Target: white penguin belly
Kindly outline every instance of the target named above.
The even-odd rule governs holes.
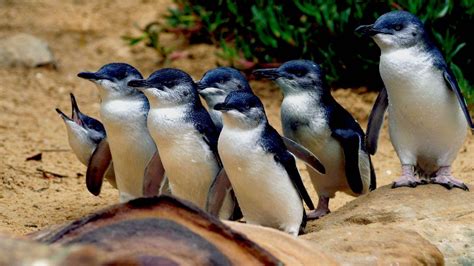
[[[279,229],[296,235],[302,222],[303,213],[304,209],[301,200],[284,167],[276,163],[274,159],[274,155],[266,152],[259,146],[258,141],[261,135],[262,128],[258,128],[246,131],[228,129],[224,125],[224,128],[220,135],[218,147],[221,158],[232,185],[243,214],[248,223],[263,225]]]
[[[143,105],[142,101],[119,100],[108,101],[103,103],[101,109],[101,117],[105,126],[112,157],[115,172],[117,187],[121,194],[127,195],[127,199],[135,198],[143,196],[143,179],[146,166],[153,155],[156,151],[156,146],[147,129],[146,122],[141,109]]]
[[[151,110],[148,119],[148,124],[152,135],[156,142],[169,182],[172,194],[176,196],[192,202],[201,208],[205,207],[208,191],[213,178],[218,174],[219,167],[213,153],[193,125],[184,121],[184,116],[185,110],[175,110],[179,107],[171,108],[159,108]]]
[[[66,121],[67,125],[68,139],[69,144],[74,153],[81,163],[87,166],[89,162],[91,156],[95,149],[97,144],[92,141],[88,136],[86,130],[72,121]]]
[[[431,56],[416,47],[381,53],[380,62],[380,73],[388,92],[389,104],[389,130],[391,139],[402,164],[418,165],[429,174],[442,166],[447,166],[451,164],[463,143],[467,133],[467,124],[455,95],[447,85],[440,70],[434,68]]]
[[[312,168],[307,167],[312,183],[319,196],[330,197],[334,197],[337,191],[342,191],[351,195],[355,195],[351,190],[348,184],[345,172],[345,163],[344,154],[340,143],[331,136],[331,131],[324,115],[324,110],[314,105],[313,101],[308,102],[308,98],[303,95],[294,96],[290,95],[284,98],[281,109],[281,116],[284,135],[289,138],[294,140],[308,149],[318,157],[326,170],[326,174],[322,174],[313,170]],[[364,171],[362,177],[364,186],[363,193],[367,192],[370,181],[370,167],[368,171]],[[309,125],[300,125],[295,132],[291,127],[293,121],[308,121]],[[368,165],[368,155],[363,156],[358,156],[363,165]],[[361,150],[359,155],[365,155]]]

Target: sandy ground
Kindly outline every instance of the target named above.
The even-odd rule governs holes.
[[[143,26],[165,12],[171,1],[134,0],[130,1],[84,1],[80,0],[20,1],[0,0],[0,37],[20,32],[30,33],[48,41],[58,61],[58,69],[0,69],[0,176],[1,180],[0,195],[0,231],[16,234],[24,234],[50,225],[72,220],[116,202],[118,198],[116,190],[106,183],[100,196],[96,197],[87,192],[84,178],[85,168],[75,157],[69,148],[63,123],[54,110],[56,106],[70,113],[69,93],[73,91],[83,112],[98,118],[99,101],[97,90],[93,85],[76,77],[77,72],[84,70],[96,70],[103,64],[115,61],[129,62],[140,69],[145,76],[160,67],[159,58],[155,52],[142,46],[131,47],[121,40],[121,36],[139,33],[135,25]],[[179,51],[184,51],[185,57],[172,61],[170,66],[182,68],[197,79],[208,69],[216,66],[215,48],[207,45],[188,46],[185,40],[171,35],[165,35],[162,42]],[[383,129],[378,153],[373,160],[380,185],[388,184],[399,175],[399,163],[388,138],[387,129]],[[365,128],[368,116],[375,94],[366,92],[362,89],[345,90],[340,88],[333,93],[337,100],[351,112]],[[271,123],[280,131],[279,106],[282,97],[275,86],[269,83],[252,82],[253,89],[264,101]],[[469,136],[454,165],[455,175],[465,182],[474,183],[474,166],[472,157],[474,146],[473,137]],[[330,204],[333,211],[353,198],[339,193]],[[307,179],[307,173],[300,163],[304,179],[315,202],[317,197]],[[26,158],[40,152],[44,155],[41,161],[25,161]],[[61,178],[43,174],[41,169],[66,176]]]

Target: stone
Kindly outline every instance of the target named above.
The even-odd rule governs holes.
[[[225,221],[225,224],[229,226],[234,230],[243,234],[256,243],[268,251],[273,255],[283,262],[284,265],[340,265],[331,255],[332,251],[323,251],[319,246],[315,245],[310,242],[300,238],[295,237],[281,231],[272,228],[236,222]]]
[[[42,243],[66,246],[73,245],[90,245],[105,252],[112,258],[134,258],[140,263],[147,265],[208,265],[212,264],[227,265],[280,265],[281,261],[268,251],[239,232],[233,230],[214,217],[189,202],[167,195],[162,195],[158,197],[134,199],[126,203],[113,205],[72,222],[62,226],[51,228],[26,236]]]
[[[55,59],[48,44],[44,41],[32,35],[22,33],[17,34],[0,39],[0,67],[11,67],[20,66],[33,68],[43,66],[49,66],[56,67]]]
[[[414,188],[402,188],[392,189],[388,186],[381,187],[366,195],[359,197],[332,213],[316,221],[309,222],[306,231],[331,236],[331,230],[342,232],[356,226],[374,227],[382,233],[385,227],[388,231],[393,229],[404,230],[411,230],[427,240],[434,245],[443,253],[446,264],[474,264],[474,193],[457,189],[448,190],[440,185],[425,185]],[[387,240],[395,239],[390,232],[386,233]],[[407,243],[416,252],[420,248]],[[368,233],[366,238],[372,238]],[[385,236],[379,235],[381,240]]]
[[[4,235],[0,235],[0,265],[48,265],[52,266],[67,265],[82,265],[86,266],[105,265],[138,265],[138,262],[132,259],[121,257],[123,258],[112,258],[108,257],[107,253],[99,250],[91,246],[78,246],[74,245],[66,247],[54,245],[50,246],[24,239],[16,239]]]
[[[436,246],[432,244],[417,233],[411,230],[401,229],[394,226],[376,225],[353,225],[326,229],[316,232],[304,235],[301,238],[311,241],[321,250],[334,256],[338,262],[344,265],[444,265],[444,260],[443,255]]]

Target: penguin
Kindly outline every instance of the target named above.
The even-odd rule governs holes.
[[[206,72],[201,79],[197,82],[199,94],[205,99],[212,119],[218,130],[220,132],[222,128],[222,113],[214,109],[214,106],[218,103],[222,103],[230,92],[235,91],[241,91],[254,94],[248,82],[241,72],[236,69],[228,67],[217,67]],[[283,137],[285,144],[291,153],[304,162],[315,170],[321,173],[325,173],[324,165],[319,160],[317,157],[304,147],[295,142],[290,139]]]
[[[203,97],[207,104],[210,116],[218,131],[220,132],[222,128],[222,113],[213,109],[217,103],[222,103],[230,92],[235,91],[243,91],[252,93],[251,87],[241,72],[236,69],[229,67],[217,67],[219,68],[212,69],[206,72],[203,76],[200,81],[197,82],[198,93]]]
[[[381,50],[379,69],[385,87],[380,93],[369,118],[368,135],[368,148],[373,155],[376,151],[378,135],[382,125],[384,114],[388,107],[388,119],[390,138],[393,146],[401,162],[402,174],[393,184],[393,188],[406,186],[411,187],[426,183],[433,183],[442,185],[449,189],[455,187],[465,190],[469,190],[466,185],[451,175],[451,166],[464,142],[467,136],[469,127],[472,131],[474,127],[466,104],[457,82],[442,55],[430,39],[420,19],[407,11],[392,11],[381,16],[371,25],[359,26],[355,31],[372,38]]]
[[[205,210],[208,192],[212,182],[222,170],[222,165],[217,150],[217,142],[218,132],[209,114],[200,101],[196,84],[188,74],[181,70],[170,68],[165,68],[154,72],[146,79],[139,79],[131,80],[128,85],[136,88],[144,93],[150,102],[150,109],[147,122],[149,130],[161,154],[162,162],[168,178],[172,195],[192,202],[201,208]],[[231,192],[226,190],[223,203],[217,216],[223,219],[234,219],[237,204]]]
[[[87,166],[92,155],[100,142],[106,138],[106,132],[102,123],[96,119],[88,116],[81,112],[76,101],[75,97],[71,92],[70,96],[72,109],[71,117],[68,116],[58,108],[55,109],[60,116],[66,126],[69,144],[73,152],[81,163]],[[109,164],[103,177],[108,180],[111,185],[116,189],[115,175],[112,160]],[[86,183],[90,184],[91,180],[86,180]],[[98,181],[102,183],[102,180]]]
[[[296,236],[303,231],[306,224],[306,217],[302,199],[311,210],[315,208],[304,186],[293,156],[286,148],[281,137],[277,132],[268,122],[263,105],[259,99],[254,94],[241,91],[233,91],[228,95],[223,103],[216,104],[214,109],[223,112],[223,128],[218,141],[218,150],[245,219],[249,223],[275,228]]]
[[[117,186],[121,203],[132,199],[145,196],[144,187],[147,168],[153,170],[153,175],[164,177],[164,171],[158,151],[154,142],[148,131],[146,122],[149,109],[149,104],[146,97],[140,92],[126,85],[129,80],[143,78],[138,70],[126,63],[111,63],[103,66],[96,72],[80,72],[77,77],[86,79],[96,84],[99,89],[99,94],[101,99],[100,114],[107,133],[107,142],[101,147],[101,142],[91,158],[86,176],[90,175],[94,176],[103,171],[106,160],[113,160]],[[158,189],[151,194],[158,194]]]
[[[319,198],[318,205],[315,211],[308,214],[308,219],[317,219],[329,213],[329,199],[334,197],[337,191],[341,191],[353,196],[357,196],[365,194],[376,188],[376,178],[370,156],[367,151],[365,140],[365,134],[358,123],[332,96],[324,74],[318,64],[308,60],[292,60],[283,64],[278,68],[254,70],[254,75],[275,81],[283,92],[284,98],[281,107],[281,118],[284,135],[306,147],[318,157],[326,168],[326,174],[318,173],[309,167],[308,171],[310,178]]]
[[[222,113],[214,109],[215,105],[223,102],[229,93],[233,91],[241,91],[254,94],[250,85],[242,73],[236,69],[229,67],[217,67],[206,72],[201,79],[197,82],[198,92],[206,101],[210,115],[219,132],[222,130]],[[316,171],[325,173],[324,167],[317,157],[304,147],[295,142],[283,136],[283,140],[289,151]],[[218,209],[223,198],[222,192],[231,189],[231,184],[226,175],[219,175],[214,180],[209,191],[207,204],[209,212],[214,213],[213,209]]]

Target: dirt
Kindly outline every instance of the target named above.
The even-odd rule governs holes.
[[[0,197],[0,231],[18,235],[37,230],[47,226],[73,220],[118,201],[117,192],[107,183],[97,198],[86,191],[84,178],[85,168],[76,158],[69,148],[63,123],[54,110],[56,106],[70,113],[69,93],[74,92],[83,112],[98,118],[99,100],[97,90],[93,85],[76,77],[77,73],[83,70],[95,70],[108,62],[127,62],[137,67],[146,76],[163,65],[160,56],[154,51],[141,45],[130,47],[120,37],[127,35],[138,35],[137,25],[142,28],[151,21],[158,19],[173,2],[169,1],[134,0],[128,1],[86,1],[80,0],[18,1],[0,0],[0,37],[22,32],[33,34],[49,43],[58,61],[58,69],[39,68],[35,69],[13,68],[0,70],[0,176],[1,180]],[[170,62],[167,66],[182,68],[198,80],[206,70],[216,66],[218,59],[215,47],[208,45],[188,45],[185,39],[171,34],[163,34],[162,43],[180,53],[181,57]],[[378,154],[373,158],[379,185],[388,184],[399,175],[399,162],[389,140],[386,125],[382,132]],[[352,113],[365,129],[371,107],[376,95],[361,89],[337,89],[333,93],[337,100]],[[272,84],[252,81],[251,85],[264,102],[271,123],[280,131],[279,108],[282,97],[277,88]],[[474,163],[471,155],[474,148],[473,138],[469,136],[454,165],[454,174],[464,182],[473,183]],[[354,198],[343,194],[339,194],[329,203],[333,211]],[[309,182],[303,166],[298,163],[314,201],[317,197]],[[26,161],[26,158],[42,152],[42,161]],[[56,177],[43,171],[60,174],[65,177]]]

